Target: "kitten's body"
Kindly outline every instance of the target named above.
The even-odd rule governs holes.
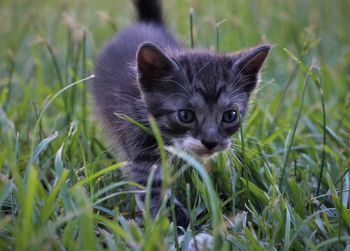
[[[140,89],[137,80],[136,64],[135,59],[137,51],[140,45],[146,41],[153,42],[164,48],[171,46],[173,49],[179,47],[175,40],[163,27],[153,23],[139,23],[119,32],[117,37],[110,42],[100,56],[98,63],[95,70],[95,79],[93,87],[93,93],[97,102],[98,111],[105,125],[111,133],[113,140],[117,140],[122,146],[121,149],[129,160],[143,159],[145,157],[150,157],[150,151],[145,152],[147,156],[142,156],[144,152],[143,149],[154,144],[154,139],[146,134],[136,127],[132,127],[130,123],[117,118],[115,114],[124,114],[129,116],[139,122],[148,124],[148,115],[146,107],[142,99]]]
[[[245,113],[251,92],[255,87],[258,80],[258,73],[270,47],[262,46],[236,54],[221,55],[208,52],[198,52],[185,50],[168,31],[163,25],[159,0],[138,0],[135,1],[139,14],[139,22],[132,26],[120,32],[117,37],[110,42],[100,56],[96,66],[93,93],[96,103],[98,113],[111,138],[112,145],[117,147],[128,161],[128,173],[133,180],[143,185],[146,183],[150,169],[154,164],[159,165],[159,155],[155,139],[132,124],[118,117],[114,114],[124,114],[147,126],[149,115],[153,115],[156,119],[166,143],[179,146],[200,156],[206,156],[227,149],[230,144],[230,137],[238,128],[237,120],[226,124],[228,119],[235,115],[237,105],[242,118]],[[152,214],[154,217],[159,206],[161,175],[156,175],[153,183],[152,198]],[[177,223],[182,226],[187,226],[188,220],[185,210],[177,203],[176,207]]]

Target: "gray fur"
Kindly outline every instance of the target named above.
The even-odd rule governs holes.
[[[143,8],[138,8],[140,21],[134,25],[123,30],[107,45],[99,57],[95,69],[95,77],[92,88],[98,115],[110,138],[111,142],[123,155],[129,162],[128,175],[135,181],[145,186],[151,166],[159,164],[159,155],[155,139],[132,124],[114,115],[124,114],[149,127],[148,115],[155,117],[166,143],[182,147],[200,156],[209,156],[216,152],[224,150],[229,147],[231,135],[238,129],[239,123],[226,124],[222,122],[223,113],[238,106],[241,117],[245,115],[251,93],[257,85],[259,71],[271,46],[263,45],[234,54],[219,54],[205,51],[187,50],[170,34],[161,22],[159,9],[154,12],[158,15],[157,22],[149,22],[150,18],[149,12],[145,14]],[[160,175],[156,175],[153,185],[152,198],[152,215],[155,216],[159,206],[161,181]],[[185,124],[179,121],[178,114],[179,110],[192,110],[195,114],[195,121],[190,124]],[[178,202],[176,206],[178,224],[185,227],[189,223],[185,211]],[[159,2],[154,0],[146,0],[153,6],[160,6]],[[148,20],[141,20],[144,15]]]

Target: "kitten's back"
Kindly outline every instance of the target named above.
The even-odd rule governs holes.
[[[152,42],[162,48],[179,48],[179,44],[167,30],[163,24],[160,1],[156,0],[134,0],[139,19],[137,23],[129,27],[118,32],[115,38],[110,41],[98,58],[95,70],[95,78],[92,85],[92,91],[96,106],[97,112],[104,127],[108,130],[113,143],[117,141],[126,149],[132,149],[139,146],[132,146],[128,147],[133,138],[142,137],[138,133],[134,131],[128,135],[128,123],[116,118],[115,113],[125,114],[141,122],[147,122],[147,113],[143,102],[140,102],[141,94],[137,83],[136,62],[136,57],[137,51],[140,45],[145,42]]]

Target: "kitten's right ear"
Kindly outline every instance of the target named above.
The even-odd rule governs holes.
[[[137,54],[137,66],[139,77],[139,81],[143,89],[150,90],[154,84],[156,84],[160,80],[167,75],[177,67],[175,63],[169,58],[165,54],[162,50],[155,45],[151,43],[143,43],[139,48]]]
[[[235,63],[235,67],[237,67],[240,71],[249,75],[250,74],[258,74],[269,52],[271,48],[271,46],[267,44],[264,44],[253,48],[251,48],[240,53],[238,56],[237,62]]]

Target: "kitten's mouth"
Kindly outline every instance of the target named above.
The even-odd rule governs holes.
[[[226,150],[229,147],[225,147],[223,148],[210,150],[204,149],[189,149],[190,152],[199,157],[205,159],[213,157],[217,154]]]
[[[191,151],[193,154],[201,158],[208,159],[206,158],[210,158],[214,156],[218,153],[222,151],[213,151],[209,150],[205,151],[205,150],[203,151]]]
[[[212,149],[209,149],[204,146],[201,142],[195,139],[191,138],[187,138],[184,140],[180,140],[174,141],[174,145],[180,149],[182,149],[200,158],[204,158],[205,159],[210,158],[216,155],[217,153],[222,152],[226,150],[230,147],[232,141],[228,140]]]

